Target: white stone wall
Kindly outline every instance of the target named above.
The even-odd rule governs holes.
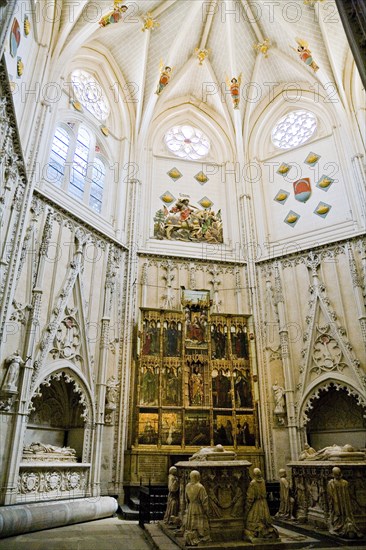
[[[125,264],[124,249],[86,227],[40,197],[34,196],[26,229],[17,272],[17,283],[11,295],[1,354],[1,385],[7,372],[6,358],[17,350],[26,363],[20,370],[16,394],[3,396],[3,424],[5,428],[1,431],[3,452],[1,469],[3,473],[2,484],[5,489],[5,502],[14,502],[18,466],[21,459],[30,401],[42,383],[56,372],[66,372],[80,389],[79,398],[84,402],[86,411],[82,462],[92,464],[89,491],[94,494],[107,493],[112,476],[113,464],[104,457],[113,455],[113,428],[115,424],[120,392],[120,356],[124,344],[121,306]],[[72,331],[71,340],[64,331],[56,344],[58,331],[63,325],[63,319],[69,315],[76,320],[77,326]],[[107,392],[112,380],[115,388],[114,398]],[[107,401],[112,406],[112,410],[105,411]],[[16,445],[9,444],[16,436]],[[13,466],[12,471],[6,471],[9,465]],[[108,426],[103,434],[104,423]]]
[[[266,450],[268,470],[274,473],[296,454],[305,441],[308,416],[320,389],[328,390],[331,383],[346,390],[349,395],[355,396],[360,406],[365,407],[366,389],[365,366],[366,312],[364,302],[364,283],[365,241],[361,237],[310,251],[262,263],[257,266],[260,308],[256,334],[260,342],[258,360],[260,382],[262,417],[267,419],[264,427],[267,440]],[[272,387],[276,382],[285,389],[286,403],[286,417],[282,425],[274,412],[275,402]],[[357,446],[355,442],[349,433],[350,442]]]

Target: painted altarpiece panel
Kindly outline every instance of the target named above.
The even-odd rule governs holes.
[[[162,445],[166,445],[171,446],[177,445],[181,446],[182,442],[182,415],[181,411],[163,411],[162,416],[161,439]]]
[[[187,359],[188,375],[188,406],[202,406],[209,405],[209,394],[207,384],[208,363],[206,357],[197,355],[199,356],[191,356]]]
[[[158,406],[159,390],[159,381],[160,365],[158,361],[146,360],[140,365],[139,378],[139,404],[145,406]]]
[[[182,306],[184,307],[185,327],[185,351],[186,355],[192,355],[199,353],[204,354],[208,354],[208,309],[210,305],[210,295],[209,291],[203,290],[182,290]]]
[[[155,445],[158,443],[158,424],[159,420],[158,413],[152,412],[139,412],[138,429],[138,444]]]
[[[192,310],[189,308],[185,308],[185,342],[186,354],[204,353],[208,353],[208,333],[207,311],[204,309],[196,310]]]
[[[221,444],[224,446],[233,446],[234,442],[235,433],[233,416],[231,412],[225,413],[216,413],[215,411],[214,416],[213,424],[214,428],[214,444]]]
[[[191,411],[185,413],[185,444],[195,446],[204,446],[210,444],[210,428],[209,413],[200,411]]]
[[[231,353],[234,358],[243,359],[249,359],[249,349],[248,340],[247,327],[245,323],[241,320],[239,323],[232,320],[231,325]]]
[[[144,321],[142,340],[142,355],[153,356],[160,356],[160,320],[153,318],[145,318]]]
[[[210,294],[210,290],[196,290],[182,289],[182,296],[181,300],[183,308],[200,309],[208,309],[211,305]]]
[[[238,361],[234,365],[233,375],[234,387],[234,393],[235,407],[238,409],[249,408],[253,408],[252,385],[250,370],[249,368],[244,368]]]
[[[232,397],[233,393],[232,388],[232,378],[230,370],[225,363],[220,363],[213,368],[211,372],[212,390],[212,402],[214,408],[232,408]]]
[[[175,359],[164,359],[163,363],[162,372],[162,406],[182,406],[182,368],[179,362]]]
[[[236,441],[238,446],[255,446],[255,419],[254,414],[240,414],[236,413]]]
[[[218,321],[217,323],[211,323],[211,357],[213,360],[218,359],[227,359],[227,325]]]
[[[179,321],[169,319],[164,321],[163,326],[163,355],[166,357],[179,357],[181,354],[182,328],[182,323]]]

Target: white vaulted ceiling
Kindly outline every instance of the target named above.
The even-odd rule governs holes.
[[[112,0],[63,0],[60,4],[63,13],[55,29],[53,55],[56,63],[62,61],[63,66],[75,58],[82,47],[91,47],[107,54],[118,67],[125,81],[133,83],[138,91],[138,101],[128,106],[135,111],[136,135],[148,125],[165,104],[171,105],[184,98],[197,105],[206,106],[234,127],[234,114],[229,93],[205,95],[207,83],[225,91],[225,80],[242,73],[242,86],[253,81],[263,95],[268,94],[270,83],[300,83],[308,82],[309,86],[323,86],[330,82],[335,83],[341,97],[346,60],[349,50],[346,38],[333,0],[316,3],[314,8],[299,0],[286,1],[250,0],[138,0],[124,2],[129,8],[122,22],[99,29],[96,6],[101,6],[104,14],[111,9]],[[296,48],[296,36],[306,40],[320,69],[317,74],[303,63],[291,47]],[[159,98],[154,94],[159,78],[159,60],[175,68],[170,82]],[[148,11],[161,25],[152,31],[142,32],[143,17]],[[242,100],[240,104],[241,125],[253,110],[253,102]],[[252,46],[266,38],[271,42],[267,59]],[[209,56],[200,67],[194,52],[196,47],[209,49]]]

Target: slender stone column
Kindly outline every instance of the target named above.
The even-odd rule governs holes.
[[[112,299],[115,287],[116,272],[119,266],[120,256],[118,252],[113,245],[110,245],[105,284],[105,289],[103,315],[101,322],[101,331],[99,361],[98,371],[96,416],[95,425],[96,429],[94,443],[92,481],[92,492],[93,496],[100,496],[100,481],[103,432],[105,421],[106,377],[107,379],[108,351],[110,322]]]
[[[290,445],[291,455],[293,459],[297,458],[299,453],[299,444],[298,440],[294,401],[294,386],[291,359],[289,345],[289,341],[288,326],[286,316],[285,303],[283,295],[282,286],[279,270],[279,266],[277,261],[274,268],[275,278],[275,303],[277,307],[279,323],[279,327],[281,354],[283,367],[286,393],[286,404]]]

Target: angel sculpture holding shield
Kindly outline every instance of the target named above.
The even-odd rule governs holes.
[[[228,87],[229,88],[233,103],[233,108],[235,109],[239,109],[240,97],[241,73],[240,74],[237,78],[233,77],[229,83],[229,78],[226,78],[226,82]]]
[[[160,76],[157,88],[155,94],[160,95],[169,82],[171,77],[172,69],[171,67],[167,66],[164,67],[162,60],[160,63]]]
[[[296,38],[296,43],[297,41],[298,45],[297,49],[293,48],[298,53],[300,58],[304,63],[312,68],[314,72],[318,71],[319,67],[314,60],[312,56],[311,52],[308,47],[309,46],[307,42],[306,41],[302,39]]]

